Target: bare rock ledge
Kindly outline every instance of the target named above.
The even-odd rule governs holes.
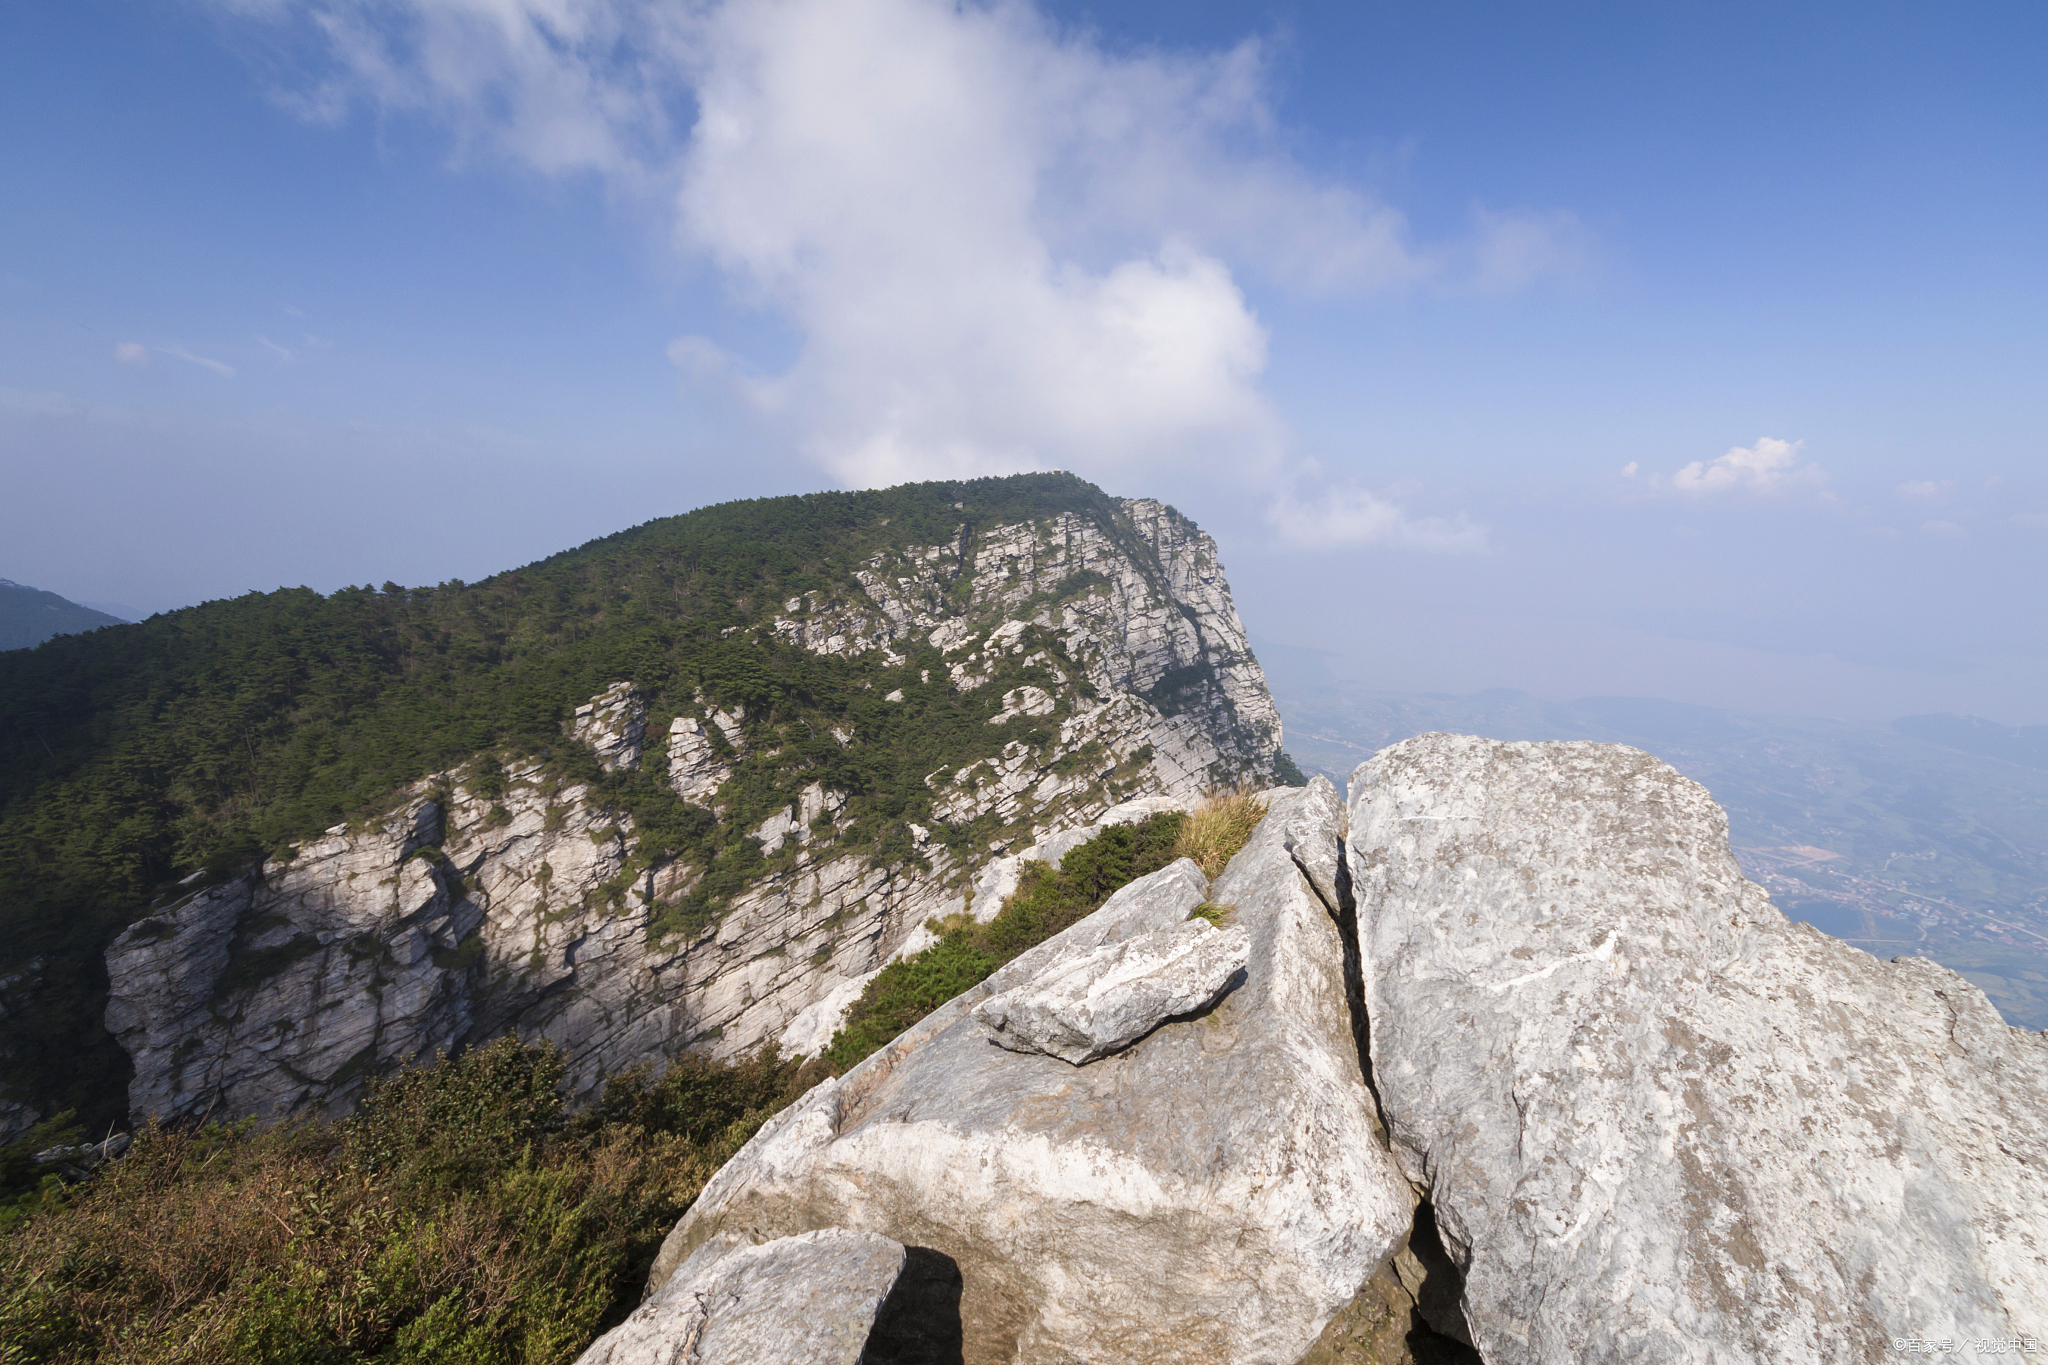
[[[1704,790],[1649,755],[1616,745],[1511,743],[1429,734],[1384,750],[1355,774],[1348,853],[1358,913],[1372,1068],[1398,1159],[1429,1191],[1448,1252],[1465,1268],[1464,1315],[1489,1365],[1696,1362],[1870,1362],[1894,1357],[1896,1341],[2048,1341],[2048,1037],[2006,1026],[1976,986],[1928,960],[1880,961],[1784,916],[1740,872],[1727,846],[1726,818]]]

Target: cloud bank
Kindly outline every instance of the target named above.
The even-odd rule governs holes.
[[[1418,246],[1399,212],[1352,187],[1310,173],[1286,153],[1267,98],[1266,57],[1257,41],[1212,53],[1117,53],[1013,0],[753,0],[666,4],[642,0],[215,0],[226,11],[296,37],[299,62],[278,96],[307,117],[338,121],[356,107],[423,115],[453,131],[459,158],[500,157],[543,175],[596,174],[617,194],[667,205],[678,250],[714,264],[738,295],[794,324],[802,350],[787,371],[763,378],[704,338],[681,337],[671,349],[689,385],[725,387],[790,444],[850,485],[1063,466],[1101,477],[1173,463],[1255,481],[1289,472],[1288,429],[1261,389],[1268,340],[1239,276],[1308,297],[1414,287],[1498,293],[1579,268],[1584,238],[1570,215],[1476,213],[1468,240]],[[1337,491],[1311,512],[1292,503],[1273,523],[1312,537],[1460,546],[1468,531],[1414,523],[1370,493]]]

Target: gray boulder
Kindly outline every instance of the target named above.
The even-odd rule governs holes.
[[[972,1016],[998,1045],[1013,1051],[1042,1053],[1079,1065],[1125,1049],[1170,1017],[1203,1009],[1215,1001],[1247,965],[1250,937],[1242,926],[1220,930],[1197,918],[1127,940],[1063,955],[1029,981],[990,997],[973,1008]]]
[[[948,1344],[957,1349],[957,1317],[951,1325],[952,1344],[944,1340],[946,1324],[919,1313],[929,1297],[919,1294],[930,1262],[887,1238],[834,1227],[753,1246],[737,1236],[717,1237],[701,1246],[661,1290],[581,1355],[578,1365],[880,1365],[944,1359]]]
[[[1725,817],[1703,789],[1639,750],[1590,743],[1514,744],[1430,734],[1384,750],[1354,775],[1349,856],[1358,909],[1373,1072],[1399,1160],[1429,1190],[1444,1243],[1465,1271],[1464,1316],[1487,1362],[1870,1362],[1922,1341],[2048,1340],[2048,1037],[2007,1027],[1975,986],[1927,960],[1881,962],[1780,914],[1729,855]]]
[[[1198,872],[1180,864],[1160,872],[946,1006],[840,1079],[825,1082],[769,1124],[715,1177],[666,1243],[649,1282],[656,1293],[696,1248],[724,1233],[756,1241],[829,1226],[857,1228],[945,1253],[961,1268],[963,1353],[968,1365],[1061,1365],[1075,1361],[1292,1365],[1405,1239],[1415,1199],[1383,1147],[1350,1026],[1339,927],[1287,849],[1309,835],[1336,844],[1342,809],[1325,783],[1271,794],[1271,813],[1206,897],[1227,905],[1249,939],[1244,981],[1202,1016],[1168,1021],[1127,1050],[1078,1070],[1057,1058],[996,1048],[970,1014],[981,1001],[1026,982],[1063,955],[1180,924],[1203,897]]]

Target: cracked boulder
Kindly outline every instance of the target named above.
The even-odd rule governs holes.
[[[1352,1033],[1339,925],[1287,847],[1308,838],[1336,844],[1342,809],[1326,781],[1315,788],[1271,793],[1271,813],[1213,887],[1182,862],[1129,886],[1100,910],[930,1016],[840,1079],[825,1082],[770,1122],[710,1183],[665,1244],[649,1282],[655,1294],[696,1249],[722,1235],[759,1241],[837,1225],[947,1254],[962,1272],[960,1316],[966,1365],[1058,1365],[1081,1360],[1184,1365],[1293,1365],[1407,1237],[1415,1198],[1383,1147]],[[1025,983],[1062,956],[1180,926],[1203,899],[1227,905],[1247,944],[1243,981],[1203,1014],[1166,1021],[1128,1049],[1085,1066],[995,1046],[971,1012],[985,1000]]]
[[[1728,848],[1726,818],[1703,789],[1647,754],[1619,746],[1426,735],[1384,750],[1354,775],[1349,858],[1359,924],[1372,1065],[1397,1158],[1428,1192],[1447,1251],[1464,1271],[1463,1315],[1487,1362],[1865,1361],[1886,1358],[1898,1341],[2048,1339],[2048,1037],[2006,1026],[1976,986],[1925,959],[1878,960],[1782,915],[1740,872]]]
[[[1249,960],[1249,934],[1241,925],[1220,930],[1203,919],[1192,919],[1127,940],[1062,954],[1046,964],[1034,978],[982,1001],[971,1013],[995,1043],[1011,1051],[1043,1053],[1079,1066],[1127,1048],[1167,1019],[1208,1007],[1232,984]]]

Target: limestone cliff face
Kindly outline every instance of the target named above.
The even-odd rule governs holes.
[[[1113,525],[1075,514],[960,530],[951,542],[878,554],[836,585],[787,600],[752,627],[764,641],[902,666],[911,647],[938,649],[954,694],[992,688],[1026,664],[1040,681],[1003,686],[991,727],[1029,717],[1033,732],[927,776],[932,823],[909,825],[916,857],[890,862],[840,840],[846,794],[817,781],[747,833],[759,842],[766,866],[708,922],[678,930],[662,913],[695,890],[704,873],[683,860],[642,867],[632,821],[582,784],[516,760],[486,781],[474,764],[416,783],[380,819],[341,826],[234,881],[200,890],[136,922],[110,947],[107,1024],[133,1059],[132,1117],[346,1111],[365,1079],[409,1059],[509,1032],[562,1045],[579,1093],[624,1067],[693,1049],[734,1056],[792,1028],[815,1042],[868,975],[920,939],[925,920],[964,908],[984,867],[1138,797],[1194,798],[1207,787],[1271,773],[1281,723],[1232,604],[1211,539],[1158,502],[1125,501]],[[634,687],[621,682],[579,707],[567,727],[610,770],[657,761],[680,797],[729,819],[731,783],[758,736],[744,706],[702,698],[659,731]],[[995,832],[969,848],[941,836],[970,825]],[[864,743],[861,733],[833,732],[841,747]]]

